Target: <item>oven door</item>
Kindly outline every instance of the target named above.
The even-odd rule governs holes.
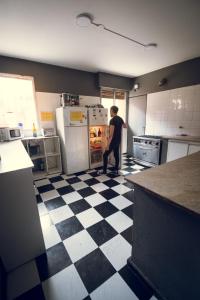
[[[141,161],[147,162],[158,165],[159,163],[159,147],[157,146],[145,145],[138,143],[133,143],[133,150],[134,158]]]

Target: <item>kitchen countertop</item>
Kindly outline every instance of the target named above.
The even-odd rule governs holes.
[[[200,143],[200,137],[198,136],[182,136],[178,135],[180,136],[163,136],[161,137],[169,140],[174,140],[187,142],[191,142]]]
[[[32,168],[33,164],[22,143],[21,140],[14,140],[16,141],[5,142],[1,142],[0,145],[0,154],[1,158],[0,163],[0,174],[27,168]]]
[[[127,176],[126,179],[131,182],[152,193],[175,205],[183,208],[189,211],[200,215],[200,151],[193,154],[176,160],[145,171],[139,173],[134,175]]]

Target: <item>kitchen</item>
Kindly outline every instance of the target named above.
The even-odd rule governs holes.
[[[0,52],[0,69],[1,77],[17,78],[30,83],[32,95],[21,98],[9,84],[2,99],[4,83],[0,88],[1,104],[1,127],[3,107],[9,112],[9,127],[15,127],[22,122],[24,139],[1,144],[1,199],[4,213],[1,217],[1,235],[0,288],[2,299],[164,299],[199,299],[199,290],[195,280],[191,282],[191,273],[195,279],[199,269],[198,251],[199,239],[195,233],[199,227],[198,155],[200,147],[200,76],[199,39],[198,35],[199,21],[197,14],[199,4],[194,1],[182,4],[183,10],[177,10],[180,1],[159,5],[155,0],[152,4],[126,1],[126,9],[119,0],[113,12],[111,3],[84,1],[76,5],[69,1],[66,5],[62,2],[49,4],[49,8],[41,4],[39,10],[33,5],[24,4],[12,10],[11,2],[2,5],[1,26],[4,30]],[[91,149],[86,136],[81,144],[88,144],[87,149],[99,150],[98,140],[104,137],[103,129],[109,122],[109,108],[113,105],[119,106],[119,114],[127,124],[128,129],[123,131],[120,177],[112,175],[112,166],[108,174],[99,176],[97,172],[102,164],[98,161],[100,154],[93,156],[93,160],[83,159],[88,165],[79,170],[63,170],[62,134],[56,131],[56,110],[62,109],[61,100],[67,95],[79,97],[79,104],[86,109],[108,109],[106,123],[86,129],[91,141]],[[157,221],[168,216],[154,203],[158,196],[160,205],[165,198],[169,206],[173,202],[174,223],[169,228],[174,234],[171,244],[174,248],[166,248],[168,265],[173,264],[175,268],[167,269],[162,260],[162,241],[160,236],[168,231]],[[177,257],[184,240],[177,228],[182,225],[185,231],[190,228],[187,238],[194,248],[193,259],[188,257],[184,248],[183,252],[187,268],[191,270],[187,276]],[[131,41],[103,29],[98,31],[93,23],[102,23],[108,29],[143,42],[156,43],[157,47],[148,50]],[[77,27],[76,15],[89,11],[94,17],[90,27]],[[183,194],[181,200],[166,191],[174,190],[175,178],[179,178],[176,172],[184,174],[187,169],[189,181],[179,179],[175,185]],[[72,152],[68,143],[67,148],[73,161],[80,160],[82,151]],[[74,42],[67,45],[60,46],[65,35]],[[174,172],[173,181],[169,181],[169,175],[165,178],[163,174],[170,174],[167,167]],[[157,267],[152,262],[153,254],[160,258]],[[154,222],[150,234],[147,220]],[[9,152],[5,144],[17,147]],[[23,114],[19,112],[17,103],[21,103]],[[180,276],[180,269],[185,279],[175,280]],[[8,257],[15,266],[8,266]],[[75,145],[76,133],[70,144]],[[75,113],[72,118],[80,118],[80,114]],[[149,203],[148,189],[153,199]],[[138,25],[143,16],[143,26]],[[161,182],[159,176],[165,179],[166,183]],[[175,259],[170,261],[172,251]],[[127,26],[123,16],[120,11],[126,16]],[[5,165],[5,156],[10,163]],[[16,256],[10,251],[15,248]],[[82,167],[80,163],[71,166]],[[137,197],[142,197],[143,201],[139,202]],[[141,212],[145,211],[146,221]],[[189,188],[187,194],[183,186]],[[162,228],[158,233],[154,228]],[[36,129],[37,137],[32,136]],[[145,245],[142,251],[139,245]],[[160,275],[166,270],[166,276]],[[68,18],[63,18],[67,11]],[[61,17],[56,18],[58,11]],[[156,30],[159,24],[159,35]],[[180,213],[185,215],[180,219]]]

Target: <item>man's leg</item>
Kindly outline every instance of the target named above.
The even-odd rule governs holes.
[[[113,150],[109,148],[109,150],[106,150],[103,155],[103,173],[106,173],[107,171],[108,157],[109,155],[112,151]]]
[[[114,148],[113,153],[114,151],[115,164],[115,168],[116,172],[118,172],[119,166],[119,146],[118,146]]]

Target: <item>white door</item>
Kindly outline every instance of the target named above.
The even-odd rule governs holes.
[[[176,142],[168,142],[167,158],[167,162],[175,160],[182,157],[187,156],[188,152],[188,144],[184,143]]]
[[[88,127],[86,126],[78,127],[74,126],[76,127],[65,127],[65,133],[66,161],[66,165],[64,169],[67,174],[71,174],[89,169],[88,145]]]
[[[64,126],[83,126],[88,124],[87,117],[87,108],[81,107],[67,107],[63,108]]]

